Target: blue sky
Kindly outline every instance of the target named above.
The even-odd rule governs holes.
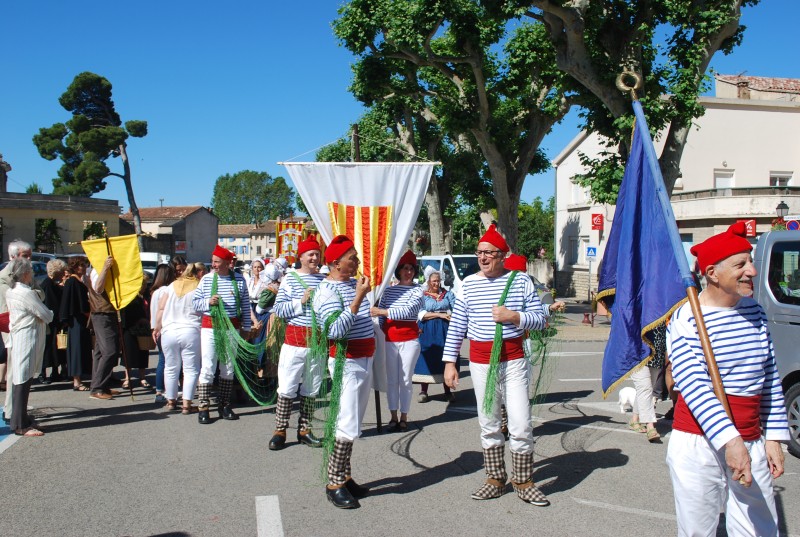
[[[270,2],[246,0],[226,4],[204,1],[75,2],[14,0],[3,4],[0,48],[3,52],[0,129],[0,151],[13,168],[9,175],[9,191],[22,192],[29,183],[38,182],[48,194],[61,161],[48,162],[40,157],[30,139],[39,129],[70,118],[57,101],[77,73],[90,70],[111,80],[116,107],[123,120],[140,119],[149,121],[149,136],[128,141],[136,199],[140,207],[163,205],[210,205],[214,182],[221,175],[249,169],[287,177],[285,169],[276,163],[309,152],[296,160],[313,160],[314,150],[341,137],[363,110],[349,93],[351,55],[335,41],[330,27],[341,1],[311,0],[304,2]],[[800,78],[800,61],[797,57],[796,25],[800,18],[800,0],[763,0],[761,5],[744,11],[743,22],[748,28],[743,45],[728,57],[718,55],[711,66],[720,73]],[[577,116],[573,113],[544,140],[543,148],[552,159],[577,133]],[[553,195],[553,171],[527,178],[522,200]],[[98,198],[117,199],[126,210],[128,205],[122,181],[111,177]]]

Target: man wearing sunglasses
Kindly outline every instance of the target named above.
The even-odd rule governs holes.
[[[504,268],[504,261],[510,249],[506,242],[492,224],[479,242],[477,252],[480,272],[466,278],[456,300],[444,349],[445,381],[452,390],[458,386],[458,372],[455,365],[464,336],[470,340],[470,370],[475,391],[487,479],[471,497],[477,500],[499,498],[504,492],[507,476],[504,459],[505,439],[501,429],[501,403],[507,407],[513,470],[512,484],[520,499],[533,505],[548,506],[550,501],[533,483],[533,430],[528,396],[531,377],[531,365],[524,352],[523,341],[527,330],[544,330],[550,311],[564,311],[564,302],[557,302],[549,306],[542,305],[530,278]],[[484,398],[493,393],[493,403],[489,412],[484,411]],[[493,347],[499,354],[499,360],[492,364]],[[496,337],[497,326],[502,327],[501,334]]]

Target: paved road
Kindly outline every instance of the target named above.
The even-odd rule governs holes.
[[[370,404],[365,433],[354,449],[353,464],[355,478],[373,489],[357,511],[338,511],[325,501],[319,451],[292,442],[280,453],[265,449],[274,421],[273,410],[252,406],[241,409],[241,421],[199,426],[194,415],[167,414],[152,402],[152,394],[137,390],[135,400],[123,396],[104,403],[71,391],[68,385],[35,386],[30,400],[48,434],[41,438],[16,438],[0,441],[0,535],[5,536],[313,536],[481,536],[496,533],[599,537],[614,536],[670,535],[675,533],[674,505],[665,461],[668,423],[660,423],[664,444],[649,444],[643,436],[629,431],[615,401],[603,401],[598,391],[603,342],[562,342],[552,350],[557,364],[545,401],[536,407],[536,479],[553,503],[543,509],[524,504],[511,492],[497,500],[477,502],[468,497],[484,478],[474,399],[467,371],[454,404],[445,404],[439,388],[431,387],[432,401],[412,406],[410,430],[405,434],[377,434],[374,407]],[[785,534],[800,535],[800,460],[787,456],[787,475],[777,482]]]

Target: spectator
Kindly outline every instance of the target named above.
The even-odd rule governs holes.
[[[59,311],[59,322],[67,328],[67,365],[68,375],[72,378],[74,391],[88,391],[87,387],[81,383],[82,374],[90,372],[92,346],[91,335],[88,328],[88,323],[90,314],[89,291],[84,282],[88,262],[85,257],[76,256],[69,259],[68,268],[70,274],[64,285]]]
[[[64,352],[58,349],[56,342],[57,333],[61,324],[57,315],[48,325],[44,353],[39,381],[43,384],[47,384],[60,380],[59,371],[59,366],[66,363]],[[62,281],[68,267],[64,261],[56,259],[47,262],[47,277],[42,281],[41,288],[45,295],[44,302],[45,306],[53,312],[60,312],[60,306],[63,290]],[[50,379],[46,375],[46,367],[52,367]]]
[[[23,258],[12,260],[10,273],[12,286],[5,295],[10,315],[10,335],[13,342],[11,383],[15,384],[13,408],[11,415],[10,427],[16,435],[32,437],[44,435],[42,431],[36,428],[27,413],[28,400],[33,377],[40,368],[43,357],[46,337],[46,325],[53,320],[53,312],[45,307],[38,295],[31,287],[33,283],[33,270],[30,260]]]
[[[444,383],[444,364],[442,360],[443,350],[455,297],[452,292],[444,290],[441,285],[442,279],[441,273],[437,271],[432,267],[427,267],[425,271],[426,289],[423,295],[423,305],[418,315],[420,330],[419,338],[421,349],[420,358],[417,362],[414,373],[414,380],[421,384],[421,389],[418,400],[421,404],[429,400],[428,391],[429,383]],[[445,383],[444,385],[445,398],[449,401],[455,400],[455,395]]]
[[[188,265],[185,257],[180,255],[176,255],[171,259],[170,263],[174,272],[174,277],[176,278],[180,277]],[[153,321],[156,320],[152,317]],[[152,295],[152,289],[151,291],[151,297]]]
[[[159,305],[159,298],[170,284],[176,279],[176,274],[179,269],[182,274],[187,266],[185,261],[181,256],[177,256],[172,259],[172,265],[161,264],[157,267],[153,284],[150,290],[150,302],[149,300],[151,326],[155,326],[156,320],[156,316]],[[158,362],[156,370],[156,377],[155,382],[156,390],[155,403],[164,403],[166,400],[163,394],[165,390],[164,372],[165,368],[165,355],[159,338],[154,338],[158,351]]]

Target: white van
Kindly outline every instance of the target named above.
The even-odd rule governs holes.
[[[477,257],[473,254],[445,254],[443,255],[433,255],[420,257],[418,261],[420,272],[422,276],[426,267],[431,266],[435,269],[443,274],[443,285],[446,289],[456,293],[460,290],[461,283],[466,277],[479,271],[479,267]]]
[[[165,263],[169,263],[170,259],[170,256],[165,254],[160,254],[156,252],[139,252],[143,270],[153,277],[159,264]]]
[[[777,366],[785,396],[791,437],[788,449],[794,455],[800,458],[800,353],[797,346],[800,338],[800,231],[771,231],[760,236],[755,249],[754,262],[758,274],[754,281],[754,297],[764,309],[773,341]]]

